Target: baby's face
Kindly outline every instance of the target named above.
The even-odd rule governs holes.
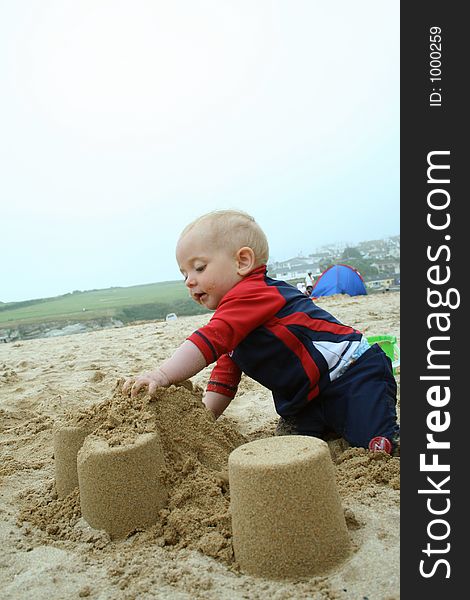
[[[184,277],[191,296],[195,301],[211,310],[215,310],[226,293],[243,278],[238,273],[238,263],[236,257],[225,248],[216,246],[204,232],[195,228],[178,241],[176,252],[176,257],[180,270]]]

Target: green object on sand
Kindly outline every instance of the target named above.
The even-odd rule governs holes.
[[[377,343],[391,360],[394,374],[396,373],[396,369],[400,366],[400,349],[398,345],[396,336],[390,335],[379,335],[375,336],[371,336],[367,338],[370,345]]]

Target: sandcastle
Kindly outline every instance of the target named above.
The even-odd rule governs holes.
[[[53,436],[53,446],[56,490],[59,498],[64,498],[70,494],[79,484],[78,480],[77,461],[77,455],[84,442],[86,437],[92,432],[91,428],[76,426],[59,425],[54,429]]]
[[[93,528],[105,530],[112,538],[124,537],[135,529],[151,526],[157,521],[159,512],[167,502],[167,492],[162,476],[164,461],[160,439],[158,432],[141,434],[131,441],[111,448],[106,439],[97,435],[93,435],[89,429],[82,427],[64,426],[56,428],[54,435],[55,477],[58,498],[64,498],[78,486],[80,491],[80,504],[83,517]]]
[[[159,435],[155,433],[140,434],[133,443],[114,447],[110,447],[107,441],[97,436],[89,435],[78,453],[77,460],[81,510],[84,518],[93,528],[106,530],[112,537],[123,537],[137,528],[145,528],[157,522],[160,509],[167,503],[167,491],[162,480],[162,471],[164,467],[164,460]]]
[[[307,577],[325,572],[346,558],[350,549],[350,540],[335,480],[334,469],[327,444],[319,439],[303,436],[282,436],[253,441],[235,449],[229,456],[229,479],[230,483],[233,542],[235,557],[242,570],[249,574],[271,578]]]
[[[90,526],[107,532],[111,538],[123,538],[134,531],[156,526],[156,534],[164,544],[193,545],[216,557],[229,561],[231,556],[229,504],[225,472],[229,453],[246,440],[227,423],[215,422],[202,403],[202,392],[186,383],[159,391],[155,400],[143,395],[137,398],[123,397],[117,384],[112,397],[97,405],[66,415],[54,430],[55,485],[58,498],[64,500],[79,487],[81,514]],[[208,544],[208,533],[216,543]]]

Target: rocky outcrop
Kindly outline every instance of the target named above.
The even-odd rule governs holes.
[[[90,320],[79,322],[52,322],[36,323],[21,325],[15,328],[10,329],[6,328],[0,329],[0,342],[8,342],[47,337],[55,337],[82,333],[111,327],[114,328],[123,326],[123,322],[117,319],[111,318],[104,319]]]

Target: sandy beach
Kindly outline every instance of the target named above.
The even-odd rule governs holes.
[[[228,483],[224,476],[229,451],[242,443],[273,435],[277,419],[269,390],[244,376],[237,396],[221,419],[214,424],[198,407],[197,393],[205,387],[211,366],[192,379],[193,392],[185,388],[173,388],[151,404],[140,396],[133,407],[118,400],[119,378],[144,372],[168,357],[191,332],[208,321],[210,314],[162,322],[153,322],[60,337],[0,344],[0,597],[13,600],[28,598],[53,600],[67,598],[213,600],[254,599],[308,599],[395,600],[399,598],[399,536],[400,458],[358,449],[350,449],[338,442],[330,443],[336,480],[352,544],[351,556],[334,569],[311,578],[276,581],[242,574],[232,555]],[[174,468],[168,475],[173,495],[158,524],[122,539],[111,539],[107,533],[91,528],[81,515],[78,488],[65,498],[58,498],[54,481],[53,431],[56,425],[77,415],[97,415],[110,440],[117,431],[124,435],[132,428],[144,432],[152,431],[155,421],[161,424],[167,463],[171,461]],[[362,330],[366,335],[392,334],[400,338],[400,296],[393,292],[359,297],[335,296],[317,302],[341,321]],[[118,415],[118,426],[110,424],[110,406]],[[182,415],[187,406],[194,406],[191,422]]]

